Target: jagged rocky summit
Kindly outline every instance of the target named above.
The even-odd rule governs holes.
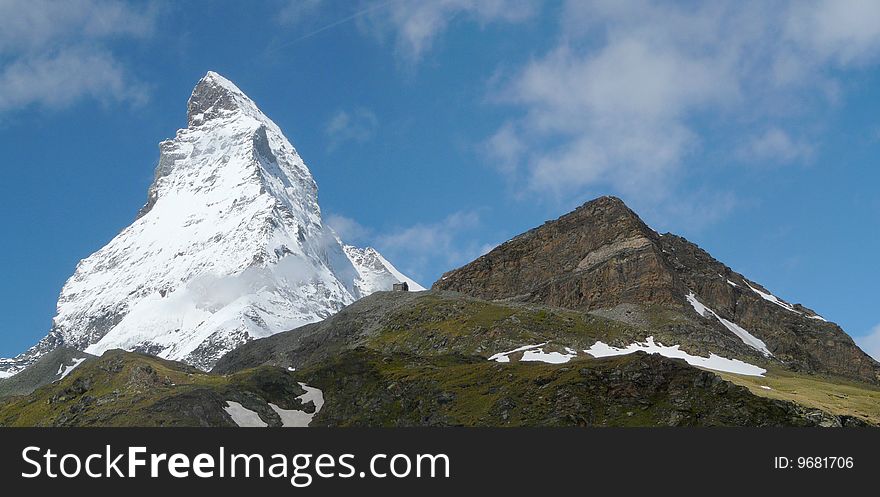
[[[357,299],[405,280],[414,291],[423,288],[401,273],[375,250],[347,245],[322,220],[315,181],[305,163],[278,126],[232,82],[211,71],[198,82],[188,102],[188,126],[160,145],[160,157],[147,201],[134,222],[96,253],[81,261],[61,291],[51,332],[35,346],[15,359],[0,360],[0,371],[5,376],[18,372],[61,345],[98,355],[112,348],[139,351],[209,369],[225,353],[246,342],[326,318]]]

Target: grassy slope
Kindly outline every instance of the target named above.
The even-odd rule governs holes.
[[[235,400],[252,409],[260,411],[264,419],[281,422],[270,411],[266,403],[271,402],[288,409],[301,407],[295,399],[304,392],[290,374],[279,368],[263,367],[226,376],[208,374],[182,364],[139,354],[111,351],[100,358],[83,365],[62,381],[48,385],[27,396],[11,398],[0,403],[0,426],[231,426],[231,419],[222,411],[226,400]]]
[[[772,369],[762,378],[723,373],[718,373],[725,379],[739,385],[744,386],[757,395],[769,398],[795,402],[802,405],[823,410],[836,415],[848,415],[860,418],[874,425],[880,425],[880,388],[842,378],[803,375],[780,369]],[[769,386],[771,391],[760,387]]]
[[[356,304],[313,329],[310,340],[300,340],[296,332],[245,345],[252,348],[226,375],[208,374],[181,364],[138,354],[111,352],[76,369],[69,377],[26,396],[0,403],[0,426],[226,426],[232,423],[223,411],[226,400],[234,400],[259,413],[271,426],[281,422],[265,403],[272,402],[286,409],[301,409],[299,380],[323,390],[327,403],[313,424],[332,426],[547,426],[580,425],[604,426],[733,425],[743,426],[812,425],[829,419],[817,409],[838,415],[854,416],[876,424],[880,419],[880,392],[869,386],[844,381],[801,376],[781,370],[771,370],[766,379],[721,374],[742,388],[721,380],[716,374],[689,367],[685,363],[642,354],[597,360],[584,355],[564,365],[487,362],[489,354],[550,340],[551,346],[587,348],[598,340],[621,345],[646,336],[644,327],[577,312],[531,305],[495,303],[443,295],[406,296],[405,306],[392,295],[379,296],[368,312]],[[662,337],[664,323],[680,326],[679,318],[648,311],[651,332]],[[803,409],[785,401],[793,401],[813,409]],[[296,366],[297,373],[286,372],[286,366]],[[278,367],[258,365],[267,361]]]
[[[640,334],[635,329],[619,322],[563,309],[554,309],[518,304],[501,304],[469,299],[463,300],[426,296],[419,299],[410,307],[392,314],[380,329],[367,342],[372,349],[430,355],[440,353],[454,352],[489,355],[521,346],[552,340],[566,346],[587,348],[598,340],[613,341]]]
[[[371,347],[386,351],[430,352],[449,348],[470,350],[487,355],[499,351],[497,346],[485,351],[480,349],[484,345],[502,340],[510,345],[507,351],[520,345],[539,343],[549,339],[558,346],[587,347],[597,340],[620,345],[633,342],[633,337],[639,338],[647,332],[621,322],[567,310],[472,300],[458,303],[434,296],[428,296],[417,301],[411,309],[396,314],[380,333],[368,342]],[[880,387],[843,378],[795,373],[753,358],[747,361],[767,367],[769,371],[764,378],[717,372],[722,378],[747,388],[760,397],[794,402],[806,407],[819,409],[835,415],[853,416],[875,425],[880,425]],[[676,343],[676,337],[667,331],[689,320],[667,309],[654,306],[644,312],[651,332],[659,342]],[[700,345],[683,347],[694,354],[708,354]],[[453,346],[462,342],[467,346]]]
[[[441,383],[445,374],[452,380],[470,376],[464,370],[480,371],[484,368],[505,367],[485,363],[485,358],[495,353],[514,349],[523,345],[551,342],[544,350],[565,347],[582,350],[600,340],[613,345],[624,345],[651,334],[660,343],[683,343],[683,350],[703,355],[723,344],[699,341],[704,335],[687,317],[667,309],[655,306],[642,310],[643,316],[628,324],[620,321],[569,310],[517,303],[489,302],[449,293],[432,292],[406,295],[388,293],[369,297],[353,305],[316,327],[310,340],[298,343],[280,335],[242,346],[242,363],[236,368],[234,359],[226,363],[230,371],[259,364],[261,360],[280,366],[293,366],[300,370],[317,367],[328,362],[338,365],[338,356],[355,347],[361,347],[384,356],[418,356],[429,362],[434,358],[467,357],[477,364],[450,368],[436,364],[411,365],[420,375],[434,383]],[[822,409],[837,415],[852,416],[878,424],[876,388],[865,384],[800,375],[780,370],[765,360],[747,356],[744,360],[770,369],[767,379],[721,374],[724,378],[746,387],[759,396],[797,402],[805,407]],[[483,423],[478,415],[473,414],[444,420],[452,424]],[[798,383],[810,385],[809,394],[782,396],[786,391],[795,390]],[[325,350],[332,347],[333,355],[314,360],[313,350]],[[582,354],[578,359],[578,364],[593,364],[588,355]],[[506,365],[510,373],[516,375],[521,371],[516,365]],[[362,413],[351,413],[358,422],[367,422]],[[758,387],[772,381],[774,390],[768,391]],[[784,380],[793,385],[790,389],[776,383]],[[390,374],[391,369],[380,367],[381,375]],[[394,383],[397,375],[383,381]],[[473,402],[490,400],[475,397]],[[333,422],[345,423],[341,417]],[[381,424],[388,420],[374,419]],[[376,373],[368,367],[365,372]],[[466,399],[474,392],[466,392]],[[655,419],[646,424],[657,424]]]
[[[338,355],[334,361],[298,372],[310,384],[324,390],[326,404],[313,423],[317,426],[813,426],[828,418],[821,413],[802,409],[793,404],[759,397],[710,373],[690,367],[684,363],[646,354],[637,354],[604,359],[580,359],[561,365],[534,363],[493,363],[477,357],[451,354],[422,357],[396,353],[382,354],[363,347]]]

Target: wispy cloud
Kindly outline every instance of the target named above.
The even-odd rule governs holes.
[[[809,160],[816,146],[794,136],[785,122],[809,106],[827,104],[839,89],[834,71],[853,69],[874,62],[880,53],[880,25],[864,19],[877,19],[879,3],[868,1],[751,2],[729,1],[689,4],[644,0],[602,1],[572,0],[564,3],[559,41],[555,47],[533,59],[492,90],[491,100],[519,111],[520,117],[505,121],[485,143],[503,172],[523,190],[548,198],[573,197],[593,187],[641,198],[643,204],[673,198],[690,167],[706,167],[691,160],[707,141],[700,120],[729,125],[748,138],[756,122],[768,131],[745,141],[751,158],[787,163]]]
[[[855,339],[860,348],[875,359],[880,361],[880,323],[870,331],[865,336],[855,337]]]
[[[379,122],[377,117],[371,110],[361,107],[349,111],[343,110],[337,111],[328,121],[325,127],[325,134],[328,139],[328,145],[331,150],[346,142],[364,143],[373,138],[379,126]]]
[[[478,257],[485,248],[483,243],[477,240],[477,230],[480,225],[480,215],[473,211],[461,211],[452,214],[440,221],[432,223],[420,223],[379,235],[375,240],[376,247],[394,262],[404,268],[416,277],[425,280],[429,268],[443,267],[451,269]]]
[[[324,216],[327,224],[338,234],[342,241],[348,244],[357,244],[367,239],[372,234],[372,230],[362,225],[352,218],[338,214],[331,213]]]
[[[142,39],[150,36],[154,29],[158,10],[152,3],[142,3],[135,7],[128,3],[99,0],[73,0],[62,2],[43,0],[10,0],[0,3],[0,55],[4,56],[0,64],[0,111],[8,111],[35,105],[51,108],[59,108],[69,105],[82,98],[93,98],[103,101],[119,101],[137,104],[144,102],[147,97],[146,86],[133,77],[112,50],[113,41],[121,39]]]
[[[796,162],[807,162],[814,156],[814,148],[810,142],[793,138],[788,132],[777,127],[772,127],[761,134],[749,138],[744,148],[740,150],[740,157],[744,160],[751,163],[767,163],[786,164]]]
[[[127,101],[138,105],[147,99],[146,88],[143,84],[130,80],[123,65],[107,52],[90,48],[72,47],[47,55],[21,58],[5,66],[0,73],[0,111],[22,108],[32,104],[38,104],[47,108],[62,108],[84,97],[90,97],[99,101]]]
[[[398,227],[385,231],[380,231],[363,225],[349,217],[337,214],[330,214],[325,217],[326,223],[336,231],[344,242],[361,246],[366,245],[375,247],[399,269],[415,279],[429,283],[436,268],[452,269],[468,262],[490,251],[496,244],[484,242],[482,229],[481,218],[477,211],[465,210],[453,213],[440,220],[433,222],[422,222],[407,226]]]
[[[381,36],[390,35],[393,39],[396,52],[403,59],[409,62],[415,62],[422,58],[433,46],[436,39],[457,19],[467,19],[484,25],[495,22],[516,23],[522,22],[530,18],[535,14],[540,3],[533,0],[421,0],[417,1],[399,1],[387,2],[387,7],[370,13],[366,22],[361,24],[368,30]]]
[[[324,4],[324,0],[287,0],[281,8],[278,14],[278,21],[287,25],[296,25],[300,24],[318,12]]]

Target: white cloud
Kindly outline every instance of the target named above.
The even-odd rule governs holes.
[[[368,109],[364,108],[357,108],[351,111],[340,110],[331,117],[325,127],[325,133],[329,141],[329,147],[332,149],[345,142],[350,141],[358,143],[364,143],[370,140],[375,134],[379,124],[378,119],[374,113]]]
[[[141,4],[137,9],[127,3],[98,0],[71,0],[63,2],[54,2],[46,0],[8,0],[0,3],[0,53],[4,56],[0,65],[0,111],[7,111],[34,105],[55,108],[66,106],[84,97],[89,97],[104,101],[124,101],[137,104],[143,102],[147,95],[145,86],[133,78],[111,49],[112,41],[119,39],[141,39],[153,33],[157,12],[152,3]]]
[[[750,162],[767,162],[784,164],[788,163],[809,161],[813,155],[813,146],[806,141],[793,139],[788,132],[777,127],[772,127],[760,135],[752,137],[741,152],[742,158]]]
[[[319,11],[323,4],[323,0],[288,0],[281,9],[278,15],[279,22],[290,25],[298,24]]]
[[[130,82],[122,65],[106,52],[74,47],[51,55],[22,58],[2,68],[0,75],[0,112],[36,104],[49,108],[58,108],[66,106],[80,98],[88,96],[100,101],[114,100],[141,103],[146,100],[146,89],[141,83]]]
[[[353,244],[363,240],[371,234],[371,230],[351,218],[337,214],[330,214],[325,216],[325,222],[339,235],[344,243]]]
[[[433,223],[419,223],[408,227],[404,227],[375,237],[374,241],[377,248],[399,268],[417,279],[431,276],[425,273],[432,267],[452,268],[470,261],[483,253],[487,246],[477,241],[474,235],[480,224],[480,216],[475,211],[461,211],[452,214],[440,221]]]
[[[833,59],[840,64],[860,64],[877,59],[880,43],[880,3],[875,0],[814,0],[793,2],[785,27],[785,35],[802,50],[811,52],[825,59]]]
[[[417,1],[376,1],[373,5],[382,5],[383,9],[376,9],[368,17],[369,27],[381,33],[392,33],[397,53],[405,59],[411,61],[416,61],[431,49],[436,38],[447,29],[455,19],[460,18],[472,20],[484,25],[493,22],[518,23],[530,18],[536,11],[539,3],[532,0],[421,0]]]
[[[81,42],[88,39],[95,40],[116,37],[145,37],[153,31],[156,9],[150,5],[143,9],[133,9],[127,3],[98,0],[66,0],[62,2],[46,0],[4,0],[0,5],[0,52],[5,53],[22,51],[41,50],[59,43],[72,42]]]
[[[769,131],[749,141],[752,157],[786,163],[808,159],[813,153],[813,145],[795,139],[779,122],[816,103],[815,93],[829,97],[839,90],[832,72],[874,59],[880,51],[880,26],[861,17],[876,19],[877,2],[792,2],[777,4],[755,1],[727,1],[687,4],[646,0],[570,0],[564,4],[559,42],[554,48],[533,58],[504,82],[491,99],[520,111],[520,117],[504,122],[485,143],[503,173],[524,189],[553,199],[578,195],[588,188],[610,189],[624,195],[660,200],[673,197],[688,167],[698,167],[688,160],[707,143],[698,120],[738,127],[747,134],[758,122]],[[817,25],[814,30],[800,29],[802,19]]]
[[[486,144],[485,148],[491,159],[498,167],[506,172],[512,172],[526,152],[526,147],[512,123],[506,123],[490,138]]]
[[[861,349],[878,361],[880,361],[880,324],[878,324],[866,335],[859,337],[855,337],[855,339]]]
[[[458,211],[434,223],[418,223],[381,232],[363,225],[349,217],[336,214],[327,214],[324,221],[338,233],[343,242],[360,246],[374,246],[399,269],[413,278],[426,281],[436,276],[433,272],[437,268],[450,269],[471,261],[494,248],[496,244],[481,242],[481,216],[475,211]]]

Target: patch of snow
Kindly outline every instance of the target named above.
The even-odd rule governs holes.
[[[543,342],[543,343],[532,345],[526,345],[509,351],[497,353],[493,355],[488,358],[489,361],[494,361],[504,363],[510,362],[510,358],[508,356],[515,353],[538,348],[544,346],[549,342]]]
[[[653,354],[659,354],[665,357],[683,359],[689,364],[706,369],[733,373],[751,376],[763,376],[766,370],[757,366],[735,359],[729,359],[713,354],[708,357],[695,356],[681,350],[679,345],[665,346],[654,342],[653,336],[649,336],[644,343],[634,343],[622,348],[616,348],[602,342],[598,341],[585,352],[597,358],[630,354],[638,351],[642,351]]]
[[[570,348],[566,348],[566,353],[554,352],[545,352],[542,348],[532,349],[524,351],[522,358],[519,360],[522,362],[541,362],[555,364],[561,364],[566,363],[577,356],[577,351]]]
[[[686,297],[696,312],[704,317],[708,317],[707,312],[720,321],[728,330],[732,332],[738,337],[747,345],[757,350],[766,356],[772,356],[765,343],[761,340],[750,333],[739,325],[720,316],[714,311],[699,302],[692,291]]]
[[[768,386],[764,385],[761,385],[760,388],[767,390],[772,390],[772,388]]]
[[[0,379],[8,378],[13,376],[15,374],[4,371],[0,371]]]
[[[288,366],[287,371],[291,372],[295,372],[297,368],[289,367]]]
[[[285,410],[272,403],[267,404],[281,417],[283,427],[307,427],[315,416],[319,413],[324,404],[323,392],[319,389],[311,387],[303,383],[298,383],[307,392],[297,398],[303,403],[313,402],[316,410],[312,413],[296,410]]]
[[[512,350],[495,354],[489,357],[487,360],[505,363],[510,362],[510,355],[520,352],[524,352],[519,362],[541,362],[555,364],[561,364],[566,363],[577,356],[578,352],[570,347],[565,347],[565,353],[553,351],[545,351],[543,347],[550,342],[545,342],[539,344],[522,346]]]
[[[808,315],[798,310],[792,305],[780,299],[772,294],[764,292],[752,286],[746,282],[746,285],[763,299],[796,314],[806,317],[807,318],[827,322],[825,318],[817,314],[815,315]]]
[[[739,286],[734,282],[729,279],[727,279],[727,283],[734,287],[738,288]]]
[[[74,358],[73,360],[73,364],[69,366],[66,366],[63,364],[60,365],[59,371],[60,372],[56,373],[62,375],[55,381],[59,381],[63,379],[67,376],[75,369],[87,359],[83,358],[78,359]]]
[[[269,425],[262,420],[257,412],[248,409],[244,407],[239,403],[232,401],[227,401],[227,405],[224,409],[239,427],[266,427]]]
[[[313,413],[297,410],[285,410],[272,403],[267,405],[278,414],[281,419],[283,427],[308,427],[312,420],[320,411],[324,404],[323,392],[319,389],[311,387],[303,383],[298,383],[306,392],[297,398],[304,404],[314,402],[315,409]],[[227,401],[227,405],[224,409],[239,427],[267,427],[268,423],[262,420],[257,412],[247,409],[237,402]]]
[[[803,314],[793,307],[793,306],[771,294],[764,292],[753,287],[747,282],[745,283],[750,289],[761,297],[761,298],[787,310],[788,310],[797,314]]]

